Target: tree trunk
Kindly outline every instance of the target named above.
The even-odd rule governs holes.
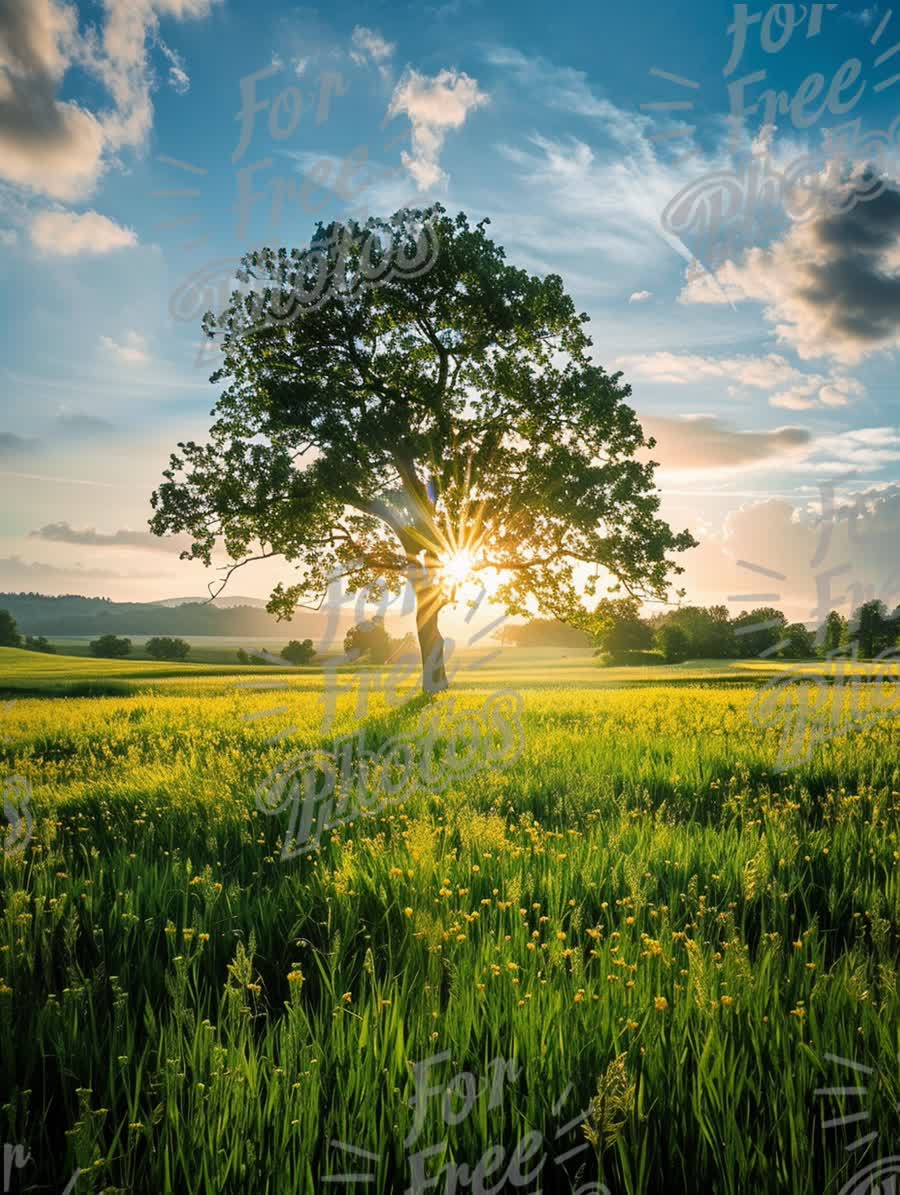
[[[444,691],[449,687],[444,662],[444,639],[440,632],[438,624],[439,602],[439,587],[427,586],[417,591],[416,622],[422,665],[422,689],[424,693],[435,693]]]

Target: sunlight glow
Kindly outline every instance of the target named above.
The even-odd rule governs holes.
[[[441,560],[441,570],[444,576],[454,587],[462,585],[472,579],[475,562],[473,557],[467,549],[460,549],[449,554]]]

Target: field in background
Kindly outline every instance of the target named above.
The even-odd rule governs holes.
[[[288,642],[287,636],[271,637],[260,636],[254,637],[204,636],[178,635],[191,645],[189,660],[194,663],[237,665],[236,654],[239,648],[250,653],[261,650],[277,655]],[[83,636],[53,636],[49,639],[61,654],[77,657],[93,657],[89,645],[96,635]],[[128,636],[132,641],[132,651],[127,659],[140,661],[153,659],[144,651],[144,646],[151,636],[142,634]]]
[[[616,1192],[832,1193],[893,1145],[900,1094],[898,969],[900,755],[894,718],[877,717],[878,685],[865,685],[854,721],[792,772],[778,772],[779,728],[762,728],[750,715],[758,684],[789,666],[749,662],[652,669],[601,669],[587,652],[511,649],[475,668],[488,652],[470,654],[450,700],[474,709],[499,687],[524,696],[525,752],[510,768],[476,771],[439,795],[424,792],[326,836],[321,851],[281,862],[285,817],[258,810],[257,784],[293,751],[322,741],[322,670],[236,669],[81,660],[0,650],[0,688],[20,697],[0,710],[3,769],[31,783],[35,835],[25,852],[3,858],[0,944],[0,1051],[8,1140],[27,1141],[42,1183],[59,1190],[79,1165],[78,1191],[395,1192],[410,1185],[410,1152],[444,1145],[426,1163],[477,1162],[492,1144],[510,1153],[529,1131],[542,1133],[547,1161],[539,1185],[565,1193],[596,1177]],[[356,726],[360,687],[368,688],[367,728],[375,745],[416,724],[422,703],[392,706],[383,669],[342,673],[333,735]],[[412,1147],[413,1062],[449,1051],[428,1075],[435,1085],[466,1069],[481,1081],[471,1115],[449,1126],[435,1097]],[[123,695],[58,699],[21,695],[86,684],[122,684]],[[830,1054],[870,1066],[863,1095],[816,1096],[815,1090],[859,1086],[859,1074],[826,1058]],[[488,1063],[512,1058],[522,1071],[491,1100]],[[580,1124],[593,1096],[589,1148],[560,1163],[552,1160],[589,1141]],[[239,687],[269,678],[290,685],[277,693]],[[323,1184],[324,1177],[357,1171],[374,1180]],[[827,1129],[824,1122],[863,1111],[869,1119]]]
[[[451,657],[447,667],[456,688],[513,687],[617,688],[653,684],[757,685],[776,678],[799,674],[815,678],[835,675],[835,665],[822,661],[797,662],[748,660],[690,661],[682,664],[645,667],[601,667],[590,649],[488,647],[481,649],[463,649]],[[198,685],[219,693],[258,676],[268,676],[304,687],[321,685],[326,667],[334,655],[319,657],[308,667],[238,665],[233,662],[211,664],[194,660],[171,662],[132,659],[108,660],[87,656],[50,655],[0,647],[0,692],[55,696],[102,695],[105,685],[107,693],[141,692],[163,683],[170,691],[192,691]],[[349,665],[338,668],[340,676],[363,676],[363,684],[374,691],[399,684],[401,692],[415,688],[419,665],[411,658],[407,669]],[[874,663],[864,662],[839,665],[840,675],[874,679],[899,677],[897,661]]]

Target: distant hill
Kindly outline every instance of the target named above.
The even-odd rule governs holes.
[[[224,596],[216,599],[215,606],[224,609],[240,606],[244,606],[257,609],[265,609],[266,604],[265,600],[246,596],[236,596],[228,597]],[[162,599],[148,604],[156,606],[175,607],[191,604],[203,604],[209,601],[208,596],[196,596]]]
[[[9,609],[23,634],[54,636],[93,636],[109,633],[130,636],[148,635],[256,637],[310,638],[318,644],[327,632],[332,640],[340,640],[355,620],[352,607],[333,612],[329,612],[299,611],[290,622],[279,622],[265,611],[264,604],[257,599],[218,599],[214,605],[191,599],[137,603],[126,603],[77,595],[48,596],[36,593],[0,593],[0,609]],[[249,604],[224,604],[229,601]]]

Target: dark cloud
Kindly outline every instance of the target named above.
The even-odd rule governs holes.
[[[648,455],[659,462],[663,468],[687,470],[729,467],[759,463],[803,448],[811,443],[813,437],[807,430],[797,427],[784,427],[766,432],[741,431],[713,416],[695,416],[677,417],[649,416],[640,418],[645,432],[657,440],[657,446]]]
[[[35,441],[31,439],[22,437],[10,432],[0,432],[0,458],[9,458],[27,452],[35,446]]]
[[[4,85],[0,94],[0,149],[2,153],[2,173],[13,182],[27,185],[60,199],[80,198],[92,188],[99,170],[104,141],[103,127],[93,115],[77,105],[57,99],[60,82],[74,55],[78,36],[76,9],[52,0],[6,0],[0,7],[0,71]]]
[[[94,568],[87,569],[58,566],[42,562],[27,562],[16,556],[0,557],[0,589],[7,592],[32,589],[34,585],[47,584],[51,585],[72,582],[76,584],[82,577],[97,580],[129,579],[135,574],[123,574],[111,570]]]
[[[823,210],[804,223],[795,224],[784,238],[766,249],[750,248],[739,262],[726,262],[716,273],[716,287],[707,275],[692,279],[681,296],[685,302],[717,303],[751,298],[764,304],[766,317],[775,324],[780,339],[792,345],[804,359],[829,356],[853,365],[870,352],[900,346],[900,191],[888,185],[872,199],[850,201],[852,183],[846,183],[823,199]],[[845,199],[848,210],[825,210],[829,201]]]
[[[120,529],[110,533],[102,533],[93,528],[77,529],[70,526],[68,522],[62,521],[57,523],[49,524],[30,533],[30,537],[50,542],[72,544],[95,547],[130,547],[170,554],[174,551],[181,551],[190,547],[190,538],[185,536],[175,536],[162,539],[146,531]]]

